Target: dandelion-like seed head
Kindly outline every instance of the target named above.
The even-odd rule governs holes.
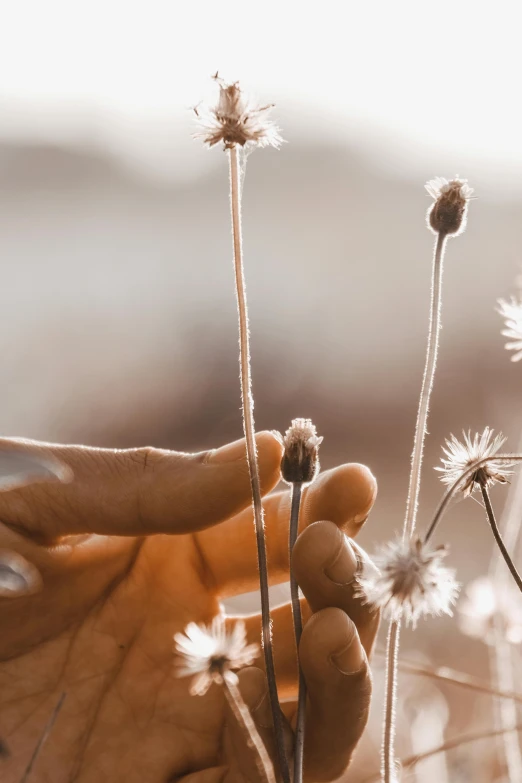
[[[443,450],[446,456],[442,458],[443,467],[434,468],[441,473],[441,481],[448,485],[452,485],[460,478],[463,473],[479,460],[495,456],[507,439],[500,433],[493,437],[493,431],[487,426],[481,434],[477,433],[472,438],[470,433],[463,432],[463,439],[462,443],[453,434],[446,442],[446,446]],[[465,497],[469,496],[475,488],[482,486],[488,486],[496,482],[506,483],[512,472],[508,469],[516,463],[508,460],[502,463],[485,463],[467,478],[463,480],[461,490]]]
[[[473,189],[468,186],[467,181],[456,178],[450,181],[440,176],[427,182],[425,186],[428,193],[435,201],[428,211],[427,217],[429,227],[437,234],[451,235],[456,236],[464,231],[466,225],[468,200],[472,197]]]
[[[512,350],[516,352],[511,356],[511,361],[516,362],[522,359],[522,302],[518,301],[514,297],[509,301],[498,299],[499,306],[498,311],[505,320],[505,329],[501,332],[503,336],[507,337],[511,340],[505,346],[506,350]]]
[[[228,633],[222,617],[216,617],[209,627],[192,623],[186,626],[184,633],[178,633],[174,636],[175,649],[181,658],[177,672],[179,677],[192,676],[193,679],[190,690],[193,695],[204,695],[213,682],[220,684],[225,680],[236,684],[238,676],[232,671],[251,664],[259,653],[258,644],[246,644],[246,632],[244,623],[239,620]]]
[[[223,141],[224,149],[229,149],[237,145],[242,146],[248,145],[261,147],[270,146],[279,147],[283,141],[278,128],[269,117],[274,105],[268,105],[257,107],[252,104],[246,99],[237,82],[232,84],[228,84],[216,74],[214,78],[219,87],[219,100],[215,107],[200,108],[196,107],[195,112],[202,130],[195,135],[211,147]]]
[[[401,619],[415,627],[420,617],[435,616],[446,614],[452,616],[452,607],[458,595],[459,586],[455,579],[455,572],[442,564],[447,554],[446,547],[431,548],[419,539],[404,541],[399,538],[384,545],[373,559],[377,569],[363,567],[362,573],[358,578],[358,593],[368,605],[381,609],[390,618],[397,621]]]
[[[282,440],[284,449],[281,465],[282,478],[289,483],[299,482],[304,483],[309,483],[313,481],[320,467],[318,453],[319,447],[324,438],[317,436],[316,428],[310,419],[298,418],[293,420],[290,427],[286,432]]]

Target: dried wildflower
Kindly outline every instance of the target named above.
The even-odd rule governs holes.
[[[213,682],[220,684],[225,680],[233,684],[237,684],[237,677],[232,670],[251,664],[259,653],[259,648],[257,644],[246,645],[245,624],[239,620],[230,632],[226,630],[224,620],[220,617],[216,617],[208,628],[192,622],[187,626],[184,633],[178,633],[174,636],[177,651],[183,659],[177,673],[179,677],[194,676],[190,691],[194,695],[204,695]]]
[[[268,146],[279,147],[283,141],[276,126],[268,117],[274,105],[268,105],[257,107],[251,105],[242,92],[238,82],[229,85],[216,74],[214,78],[218,85],[220,91],[218,103],[214,108],[200,109],[196,107],[195,112],[203,130],[195,135],[211,147],[221,142],[224,142],[224,149],[230,149],[237,145],[243,146],[248,145],[263,147]]]
[[[495,644],[494,632],[496,620],[500,620],[502,632],[509,643],[516,645],[522,644],[522,608],[519,591],[514,589],[511,583],[493,582],[489,577],[478,577],[467,586],[465,594],[459,604],[459,626],[463,633],[472,637],[480,639],[489,644]]]
[[[426,190],[436,201],[430,208],[427,215],[429,225],[435,233],[446,235],[456,235],[465,230],[467,209],[467,204],[474,190],[468,186],[467,181],[456,178],[449,182],[440,176],[426,183]]]
[[[448,552],[444,546],[433,549],[419,539],[407,541],[398,538],[382,547],[374,559],[375,564],[380,572],[363,568],[362,574],[358,579],[360,596],[369,604],[384,611],[394,621],[404,620],[415,627],[419,618],[432,615],[437,616],[444,613],[452,616],[451,606],[455,603],[459,587],[455,579],[455,572],[443,566],[442,562]]]
[[[522,302],[518,302],[514,297],[509,302],[505,300],[499,299],[498,302],[499,306],[498,311],[505,320],[505,329],[501,332],[503,336],[510,338],[511,342],[506,343],[505,348],[516,352],[511,357],[511,361],[516,362],[522,359]]]
[[[318,449],[324,438],[317,436],[316,428],[310,419],[298,418],[293,420],[290,427],[286,432],[282,440],[285,449],[282,457],[281,468],[282,478],[289,483],[308,483],[313,481],[319,469]]]
[[[500,433],[493,438],[493,431],[487,426],[481,434],[476,433],[472,440],[470,432],[463,432],[464,442],[460,442],[453,434],[446,442],[447,448],[442,448],[447,458],[441,458],[444,466],[435,468],[442,473],[441,479],[444,484],[453,485],[465,471],[478,461],[495,455],[500,449],[507,439]],[[486,487],[496,482],[506,483],[512,471],[506,469],[516,464],[514,462],[507,460],[503,464],[486,463],[463,481],[461,491],[465,497],[470,496],[474,489],[481,486]]]

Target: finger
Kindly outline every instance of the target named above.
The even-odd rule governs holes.
[[[367,722],[371,695],[371,679],[365,653],[354,624],[341,609],[327,608],[313,615],[303,630],[300,648],[300,659],[308,691],[304,769],[306,780],[315,782],[337,780],[346,769]]]
[[[300,518],[300,529],[322,519],[328,519],[351,536],[356,535],[367,517],[375,499],[377,488],[376,481],[369,469],[359,464],[347,464],[321,474],[316,481],[304,490]],[[258,584],[257,549],[251,509],[249,508],[214,530],[207,530],[197,536],[200,551],[212,578],[216,593],[222,596],[229,596],[255,590]],[[286,491],[270,496],[264,501],[267,551],[270,581],[273,585],[289,579],[288,536],[288,528],[290,509],[290,492]]]
[[[43,538],[46,542],[67,534],[89,533],[138,536],[159,533],[188,533],[219,523],[251,505],[251,493],[244,441],[240,440],[216,450],[194,454],[187,454],[151,448],[124,450],[97,449],[78,446],[60,446],[32,443],[31,447],[37,456],[57,458],[72,470],[74,478],[69,484],[53,484],[33,485],[0,494],[0,518],[5,524]],[[262,432],[256,436],[262,493],[270,491],[278,482],[282,446],[271,432]],[[8,446],[12,441],[2,440],[0,446]]]
[[[373,648],[379,624],[379,613],[372,609],[363,601],[357,588],[356,578],[359,565],[357,555],[351,542],[332,522],[321,521],[312,525],[303,531],[296,542],[293,552],[292,565],[297,582],[307,599],[313,612],[330,607],[336,607],[343,610],[355,624],[362,644],[368,656]]]
[[[295,546],[293,559],[294,571],[305,597],[301,602],[301,613],[305,624],[312,613],[328,607],[335,607],[344,611],[356,625],[360,639],[367,654],[371,652],[379,625],[379,614],[369,609],[358,595],[355,579],[358,568],[358,562],[351,543],[341,531],[331,522],[317,522],[304,530],[299,537]],[[297,691],[297,660],[291,604],[285,604],[272,611],[274,656],[281,698],[295,698]],[[244,619],[249,643],[259,643],[262,624],[260,615],[256,614]],[[255,664],[264,667],[263,658],[261,654]],[[228,622],[233,623],[235,618],[229,618]]]

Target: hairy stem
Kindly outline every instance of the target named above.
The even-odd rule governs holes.
[[[294,770],[293,783],[302,783],[303,777],[303,765],[305,730],[306,698],[306,684],[299,661],[299,646],[303,629],[298,585],[291,567],[290,572],[290,584],[293,621],[299,669],[299,682],[294,754]],[[301,502],[302,486],[301,482],[294,482],[292,486],[291,510],[289,530],[289,562],[292,563],[292,553],[298,534],[299,515]]]
[[[496,542],[501,552],[507,566],[520,591],[522,592],[522,580],[506,548],[497,524],[486,485],[482,482],[481,487],[481,491],[489,523]]]
[[[430,400],[436,368],[441,320],[442,283],[444,252],[447,236],[440,232],[436,238],[432,270],[430,314],[426,358],[416,422],[403,533],[403,540],[411,538],[415,530],[420,488],[423,454]],[[385,783],[392,783],[394,769],[394,746],[397,679],[397,666],[399,650],[400,624],[397,620],[390,621],[388,640],[387,679],[382,756],[382,773]]]
[[[430,316],[425,367],[422,384],[415,430],[408,495],[404,525],[404,537],[411,537],[415,529],[420,487],[422,463],[430,399],[433,386],[437,360],[441,320],[442,286],[443,264],[446,235],[439,233],[436,241],[433,262],[431,292]]]
[[[253,412],[254,403],[251,388],[251,377],[248,316],[242,250],[240,176],[237,145],[229,149],[230,177],[230,191],[235,277],[239,326],[240,370],[243,419],[248,467],[251,486],[259,571],[262,623],[262,638],[270,703],[274,728],[278,759],[283,783],[290,783],[290,774],[284,744],[283,721],[278,697],[272,641],[264,517],[257,460],[257,453]]]
[[[496,698],[496,715],[497,727],[506,729],[506,733],[498,738],[499,747],[505,758],[509,780],[515,783],[522,783],[522,757],[518,733],[507,730],[517,721],[517,698],[508,699]],[[513,691],[516,682],[515,669],[511,645],[505,637],[505,627],[500,616],[497,612],[493,619],[493,644],[490,655],[492,679],[498,690],[505,691]],[[518,473],[510,489],[499,526],[502,531],[504,542],[508,551],[515,552],[519,538],[520,520],[522,513],[522,474]],[[508,584],[509,578],[496,548],[494,548],[490,566],[490,575],[495,584],[501,589]],[[518,446],[522,446],[522,439]]]
[[[62,693],[51,715],[37,744],[29,762],[21,778],[20,783],[26,783],[29,778],[42,749],[52,730],[60,712],[67,694]]]
[[[381,775],[385,783],[393,783],[395,776],[395,752],[394,748],[395,734],[396,700],[399,643],[400,637],[400,621],[390,621],[386,654],[386,674],[383,741],[381,760]]]
[[[248,746],[253,747],[257,755],[257,765],[262,778],[268,783],[276,783],[273,766],[265,746],[260,736],[249,710],[242,697],[238,687],[233,683],[223,677],[223,684],[225,695],[233,713],[239,725],[243,730]]]

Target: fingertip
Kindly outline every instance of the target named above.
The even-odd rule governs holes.
[[[256,434],[256,441],[258,452],[258,465],[259,469],[262,493],[265,494],[272,490],[278,483],[281,477],[280,470],[281,461],[283,454],[283,446],[279,434],[272,431],[262,431]]]
[[[342,574],[338,579],[332,579],[341,584],[347,583],[355,576],[358,566],[358,561],[355,553],[342,531],[332,522],[328,520],[321,520],[310,525],[299,535],[292,553],[292,564],[298,582],[312,572],[325,571],[329,569],[335,572],[339,559],[341,559]],[[332,578],[328,572],[327,577]]]
[[[328,607],[313,614],[303,630],[300,648],[300,657],[303,668],[308,676],[320,675],[327,669],[333,666],[337,671],[343,674],[349,674],[359,671],[365,662],[366,658],[355,624],[344,611],[335,607]]]
[[[258,667],[253,666],[242,669],[238,672],[239,686],[240,691],[245,703],[257,721],[260,716],[270,716],[270,710],[267,695],[268,694],[266,676],[264,672]]]
[[[359,463],[350,463],[338,467],[321,474],[308,490],[305,502],[305,513],[310,523],[319,519],[328,519],[335,523],[339,528],[352,535],[358,531],[368,516],[376,498],[377,490],[377,482],[369,468]]]

